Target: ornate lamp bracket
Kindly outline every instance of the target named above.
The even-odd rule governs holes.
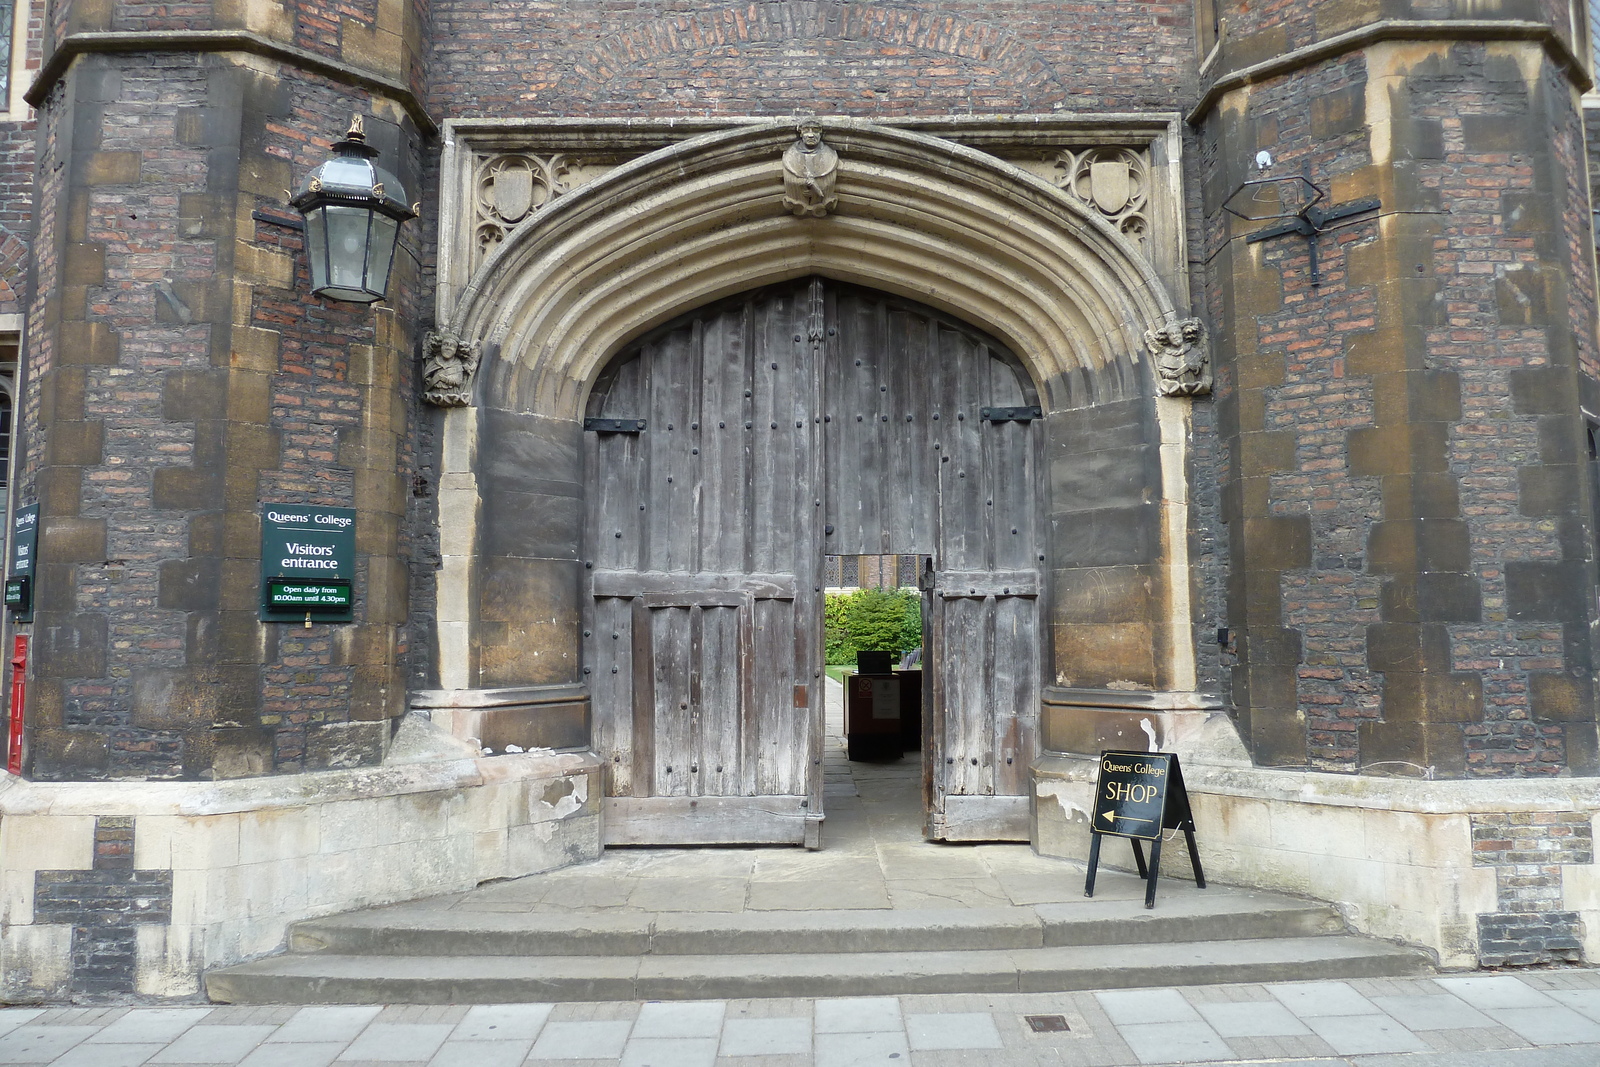
[[[1320,288],[1321,278],[1318,255],[1318,237],[1327,231],[1333,222],[1380,209],[1382,205],[1379,197],[1368,197],[1324,208],[1317,205],[1326,198],[1326,192],[1302,175],[1293,177],[1252,179],[1244,182],[1224,201],[1223,209],[1236,217],[1249,221],[1284,220],[1248,235],[1246,243],[1254,244],[1287,234],[1299,234],[1308,238],[1310,284]]]

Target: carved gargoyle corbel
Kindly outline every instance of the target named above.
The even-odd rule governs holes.
[[[430,331],[426,336],[423,366],[423,399],[433,405],[443,407],[468,406],[471,401],[471,380],[480,362],[479,346],[476,341],[465,341],[451,328]]]
[[[1159,394],[1165,396],[1196,396],[1211,393],[1213,378],[1205,329],[1199,318],[1190,318],[1171,322],[1145,332],[1144,341],[1155,365]]]

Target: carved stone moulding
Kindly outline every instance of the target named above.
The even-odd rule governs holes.
[[[480,351],[477,342],[466,342],[453,330],[447,328],[428,332],[424,343],[423,380],[423,400],[430,404],[442,407],[461,407],[471,404],[471,380],[480,363]]]

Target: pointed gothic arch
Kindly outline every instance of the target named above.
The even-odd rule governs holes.
[[[440,316],[466,338],[478,340],[487,349],[476,398],[495,407],[572,417],[606,359],[634,337],[690,309],[751,288],[814,274],[895,293],[983,324],[1021,356],[1051,409],[1075,408],[1149,393],[1153,388],[1141,346],[1144,332],[1180,317],[1166,286],[1128,241],[1092,210],[1042,179],[991,155],[919,132],[839,118],[826,123],[827,142],[839,152],[838,209],[822,219],[795,218],[783,209],[780,157],[795,136],[790,123],[759,124],[703,135],[641,157],[554,201],[509,234]]]
[[[1045,686],[1077,690],[1190,692],[1195,684],[1187,537],[1186,401],[1159,396],[1144,335],[1184,317],[1159,275],[1133,245],[1095,212],[1048,182],[994,156],[924,133],[840,119],[824,122],[826,140],[839,154],[837,210],[823,218],[797,218],[784,210],[781,156],[796,136],[790,123],[763,122],[693,137],[625,164],[550,202],[508,234],[464,284],[441,283],[440,321],[483,351],[470,406],[447,412],[444,439],[437,656],[444,689],[500,692],[471,701],[588,700],[581,621],[592,573],[594,531],[584,530],[583,412],[592,387],[613,357],[657,327],[738,293],[815,276],[912,300],[972,324],[1004,343],[1022,364],[1043,407],[1046,550],[1038,564],[1048,614],[1040,626]]]

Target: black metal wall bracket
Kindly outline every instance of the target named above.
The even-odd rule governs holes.
[[[996,423],[1012,421],[1021,422],[1028,422],[1042,417],[1042,408],[1036,404],[1032,406],[1002,407],[983,407],[980,411],[981,418],[987,421]]]
[[[1259,243],[1278,236],[1294,233],[1306,236],[1309,242],[1309,272],[1312,287],[1319,287],[1321,280],[1319,265],[1317,239],[1333,221],[1380,209],[1381,201],[1376,197],[1368,197],[1323,209],[1311,205],[1306,207],[1301,214],[1287,220],[1252,233],[1246,239],[1249,244]]]

